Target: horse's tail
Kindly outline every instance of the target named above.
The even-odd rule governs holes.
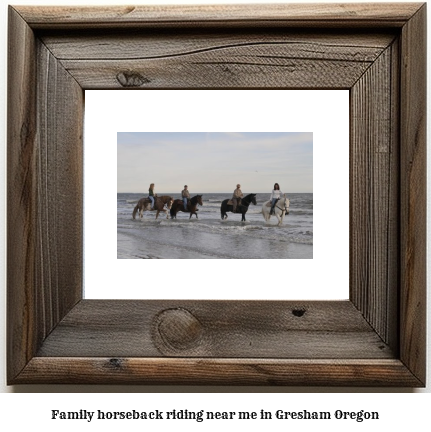
[[[133,212],[133,219],[135,219],[136,214],[138,210],[139,204],[137,204],[134,209]]]

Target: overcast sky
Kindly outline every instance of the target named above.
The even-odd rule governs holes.
[[[282,192],[313,192],[313,136],[312,132],[300,133],[207,133],[194,132],[186,133],[118,132],[117,137],[117,192],[137,192],[146,194],[150,183],[155,183],[156,193],[180,192],[186,183],[191,193],[210,192],[232,192],[239,182],[244,193],[270,192],[275,182],[279,182]]]

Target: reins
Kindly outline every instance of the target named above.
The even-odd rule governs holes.
[[[200,205],[198,201],[198,196],[195,196],[190,199],[190,203],[192,206],[196,206],[196,208],[199,204]]]
[[[249,207],[249,206],[252,202],[252,198],[249,198],[251,199],[247,202],[244,202],[242,198],[240,206],[241,205],[248,207]]]
[[[287,207],[281,208],[276,204],[275,207],[276,207],[282,211],[285,211],[287,214]]]

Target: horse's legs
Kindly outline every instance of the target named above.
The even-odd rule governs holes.
[[[284,220],[285,214],[284,210],[281,214],[281,218],[280,225],[282,225]]]
[[[267,219],[268,222],[271,218],[271,213],[269,208],[268,211],[266,215]]]
[[[282,220],[277,212],[275,212],[275,214],[277,218],[278,222],[278,226],[281,225]]]

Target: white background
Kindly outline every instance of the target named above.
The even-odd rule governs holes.
[[[156,91],[86,91],[85,102],[85,293],[85,298],[126,299],[134,298],[159,299],[265,299],[313,300],[348,299],[349,293],[349,91],[258,91],[252,90],[222,91]],[[117,260],[117,241],[116,237],[117,211],[116,177],[118,132],[313,132],[313,231],[313,259],[301,260],[186,260]],[[200,277],[192,285],[188,279],[180,278],[174,286],[160,281],[159,274],[178,274],[198,265]],[[245,287],[237,288],[221,281],[233,279],[238,270],[247,271],[250,276]]]
[[[429,425],[429,408],[431,401],[431,384],[424,390],[401,389],[345,388],[338,389],[318,388],[224,387],[220,388],[198,387],[88,386],[66,385],[40,385],[5,387],[5,270],[4,259],[2,259],[0,269],[2,281],[0,303],[2,314],[0,332],[0,381],[0,416],[0,427],[4,430],[13,430],[22,428],[52,430],[75,431],[78,426],[106,431],[123,426],[130,430],[143,430],[155,425],[144,423],[131,424],[114,422],[88,424],[65,421],[61,423],[50,421],[50,409],[76,410],[83,409],[121,410],[128,409],[144,410],[157,408],[166,410],[171,408],[195,410],[202,409],[236,410],[283,409],[287,410],[300,409],[316,410],[337,409],[356,411],[363,409],[381,411],[381,420],[376,423],[324,423],[320,422],[298,423],[284,422],[271,424],[271,430],[285,430],[299,426],[305,430],[321,430],[328,431],[352,429],[372,431],[393,430],[407,430],[413,427],[424,429]],[[4,150],[5,136],[6,53],[7,11],[6,2],[1,3],[1,78],[3,85],[1,86],[0,125],[2,132],[1,145]],[[23,1],[15,0],[13,4],[113,4],[121,2],[106,0],[99,1],[47,0],[40,1],[27,0]],[[238,424],[219,423],[194,426],[190,423],[175,422],[174,427],[178,430],[194,427],[209,429],[238,429]],[[4,209],[5,190],[1,188],[0,206],[3,223],[0,230],[1,241],[5,245]],[[266,425],[260,422],[246,425],[251,430],[260,430]],[[125,392],[118,396],[111,394],[92,395],[91,392]],[[6,166],[4,151],[0,155],[2,167]],[[199,3],[221,3],[216,0],[200,0]],[[431,358],[429,348],[431,344],[428,336],[428,359]],[[173,3],[154,0],[148,3]],[[431,383],[431,374],[428,367],[428,383]],[[428,323],[428,335],[431,334],[431,327]],[[37,395],[27,394],[32,392],[42,393]],[[409,395],[413,392],[427,394]],[[174,394],[158,394],[169,391]],[[251,394],[237,394],[233,392],[243,392]],[[431,310],[430,299],[427,311]],[[135,4],[146,2],[135,0]],[[7,392],[22,393],[18,394],[7,394]],[[157,427],[173,426],[166,424]],[[254,0],[248,0],[244,3],[250,3]]]

